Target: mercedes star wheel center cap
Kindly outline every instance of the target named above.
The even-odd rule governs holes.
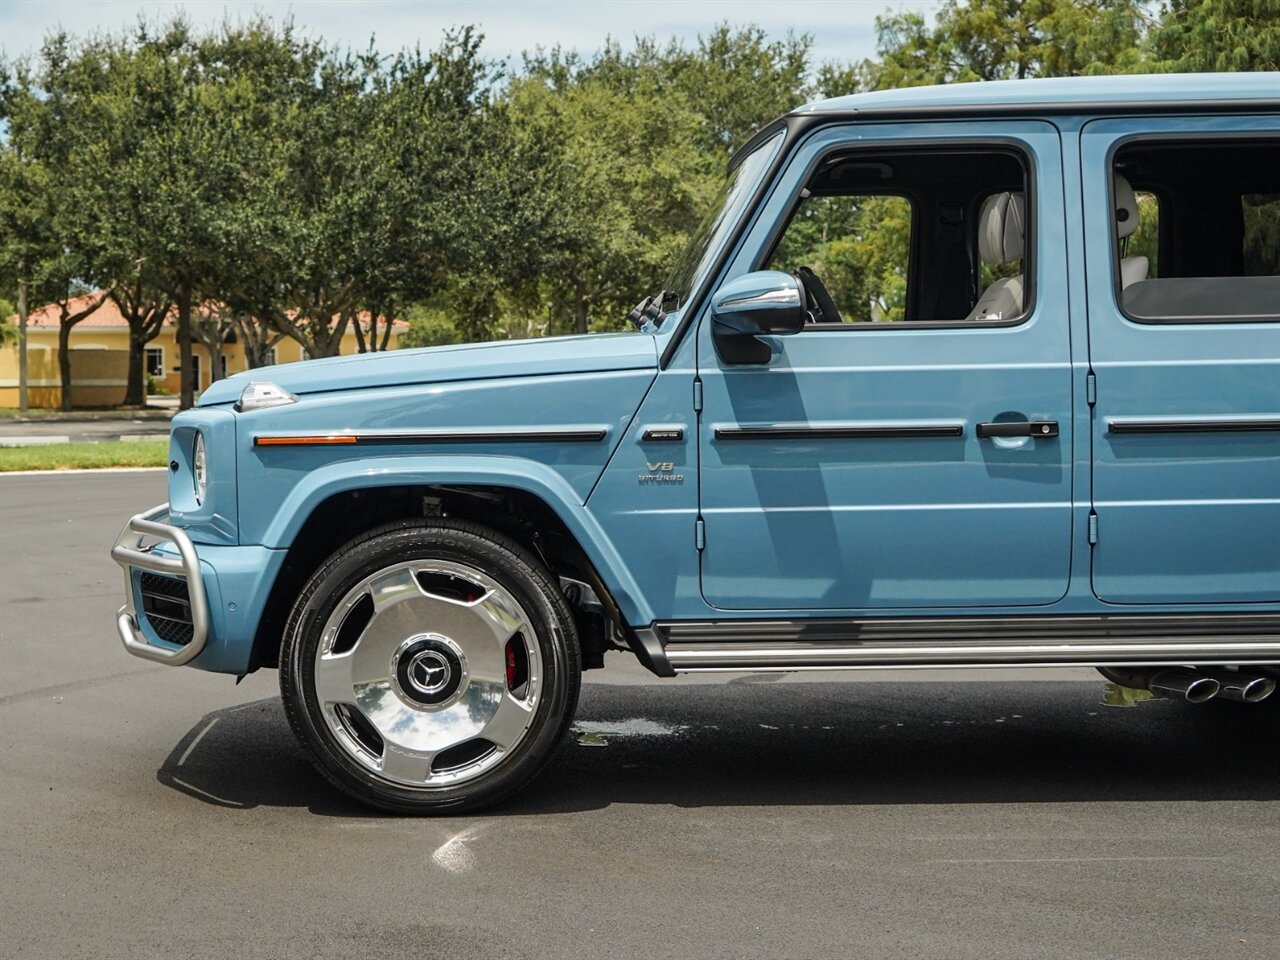
[[[413,702],[427,706],[437,706],[453,699],[467,676],[460,651],[449,639],[435,635],[412,637],[397,651],[394,664],[396,678],[402,694]]]

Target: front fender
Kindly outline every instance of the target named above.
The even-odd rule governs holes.
[[[261,537],[261,546],[283,550],[291,545],[307,519],[321,503],[337,493],[374,488],[413,485],[478,485],[518,490],[540,498],[560,518],[594,566],[629,624],[648,624],[655,618],[622,557],[569,483],[550,466],[523,458],[490,455],[430,456],[383,456],[374,461],[342,461],[316,468],[301,478],[278,508]]]

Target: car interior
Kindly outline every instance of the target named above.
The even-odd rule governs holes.
[[[767,264],[797,274],[808,296],[811,315],[818,324],[872,322],[890,319],[912,322],[1011,322],[1023,315],[1030,299],[1025,264],[1029,235],[1028,174],[1025,160],[1016,152],[1000,149],[833,155],[822,162],[806,187]]]
[[[1116,215],[1116,277],[1123,311],[1136,321],[1160,323],[1197,321],[1244,322],[1280,315],[1280,139],[1197,142],[1182,138],[1132,142],[1116,152],[1113,163],[1113,199]]]

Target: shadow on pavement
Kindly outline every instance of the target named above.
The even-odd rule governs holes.
[[[703,686],[585,686],[576,725],[537,780],[493,814],[563,813],[604,808],[614,803],[654,803],[689,807],[746,806],[1253,800],[1280,800],[1280,699],[1253,708],[1224,702],[1197,707],[1152,701],[1129,709],[1101,707],[1102,683],[760,683],[753,679]],[[311,766],[274,698],[209,713],[177,743],[156,775],[161,783],[203,802],[223,807],[292,806],[331,816],[379,816],[336,792]]]

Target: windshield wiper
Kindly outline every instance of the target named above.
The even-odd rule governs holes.
[[[646,297],[631,310],[627,319],[639,330],[645,332],[655,332],[666,318],[668,309],[674,309],[679,304],[679,295],[673,291],[664,289],[655,295]]]

